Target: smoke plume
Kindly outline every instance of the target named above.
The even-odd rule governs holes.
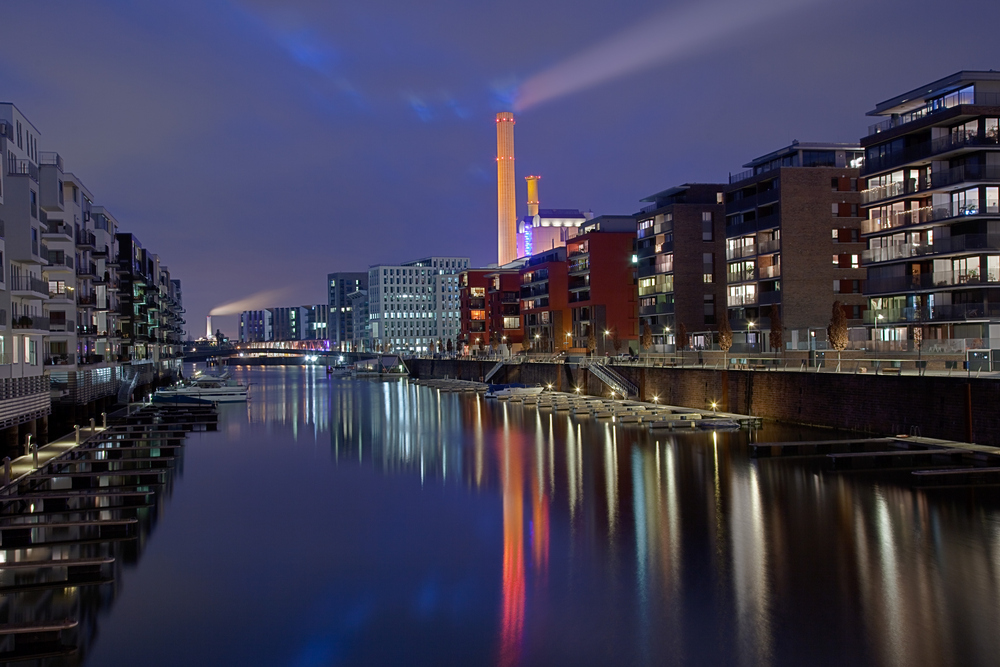
[[[278,302],[289,292],[290,288],[284,288],[262,291],[239,300],[220,305],[214,308],[210,311],[209,315],[214,316],[231,315],[238,314],[247,310],[256,310],[271,307],[275,307]]]
[[[692,4],[651,18],[579,53],[528,79],[517,91],[515,111],[522,111],[539,104],[577,92],[661,62],[674,60],[720,43],[721,38],[784,13],[812,4],[816,0],[766,0],[762,2],[749,2],[745,0],[718,0]]]

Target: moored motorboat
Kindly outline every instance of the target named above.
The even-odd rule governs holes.
[[[503,400],[508,399],[514,396],[522,397],[527,396],[535,396],[540,395],[544,388],[540,386],[530,387],[523,384],[491,384],[485,395],[486,398],[497,398]]]
[[[220,375],[199,375],[183,384],[168,388],[162,388],[157,390],[154,397],[158,402],[169,402],[175,400],[179,397],[188,397],[207,400],[214,402],[240,402],[248,400],[248,394],[249,390],[247,386],[231,378],[227,373]]]

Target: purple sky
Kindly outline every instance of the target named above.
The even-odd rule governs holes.
[[[718,22],[732,14],[720,5],[691,17],[689,3],[572,1],[483,3],[466,0],[334,2],[315,0],[173,0],[169,3],[53,0],[5,3],[0,34],[0,100],[15,102],[42,132],[41,149],[58,151],[106,207],[183,281],[189,333],[200,335],[210,308],[263,290],[284,289],[277,306],[325,302],[325,274],[436,254],[469,255],[475,265],[496,261],[495,112],[510,107],[512,90],[551,71],[566,76],[562,62],[588,62],[587,53],[616,54],[639,69],[614,70],[597,84],[544,100],[519,114],[516,135],[518,176],[539,173],[542,207],[581,208],[611,214],[636,212],[640,198],[685,181],[722,181],[746,161],[797,140],[855,141],[865,133],[874,104],[961,69],[1000,69],[1000,9],[994,0],[843,2],[761,0],[761,15],[750,24]],[[224,330],[235,331],[235,317],[217,321]],[[653,55],[631,53],[633,42]],[[660,38],[671,47],[649,47]]]

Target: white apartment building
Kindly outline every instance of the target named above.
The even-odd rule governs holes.
[[[2,103],[0,107],[0,236],[4,237],[0,245],[0,429],[5,429],[9,441],[19,441],[16,426],[46,417],[51,410],[48,382],[43,376],[43,339],[49,332],[48,320],[44,317],[42,304],[48,297],[48,286],[42,279],[42,268],[47,263],[41,237],[44,225],[41,219],[44,214],[40,206],[39,161],[39,132],[12,103]]]
[[[372,344],[376,349],[406,352],[427,352],[439,340],[453,340],[460,330],[460,312],[458,274],[469,268],[469,257],[430,257],[397,265],[374,265],[370,267],[368,277],[368,290],[370,333]]]

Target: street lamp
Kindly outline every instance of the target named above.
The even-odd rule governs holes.
[[[607,356],[607,336],[608,336],[610,332],[608,330],[604,330],[603,335],[603,342],[604,350]]]
[[[747,325],[747,334],[748,356],[751,351],[750,334],[751,330],[756,324],[752,321],[748,320]]]
[[[876,314],[874,321],[875,327],[875,338],[874,343],[876,364],[875,371],[877,375],[879,368],[879,351],[878,349],[879,333],[878,329],[879,325],[879,320],[884,319],[884,316],[881,314]]]

